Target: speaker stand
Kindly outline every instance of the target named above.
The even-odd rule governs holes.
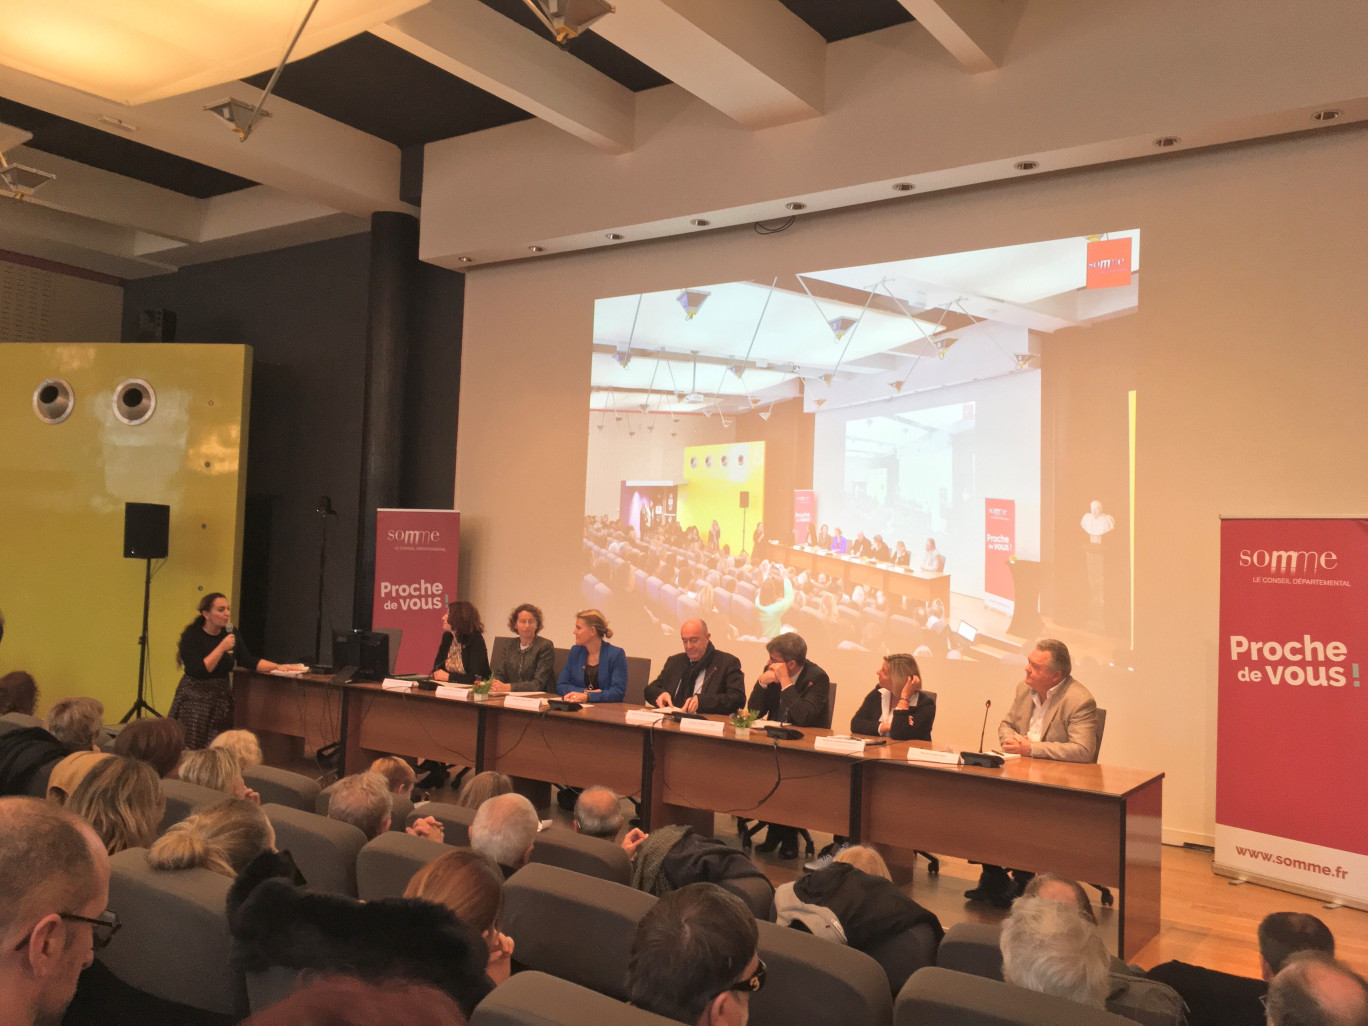
[[[144,691],[146,675],[149,633],[150,589],[151,575],[151,557],[145,560],[146,569],[141,634],[139,639],[140,655],[136,700],[133,705],[119,722],[126,723],[135,716],[141,717],[144,712],[157,717],[162,716],[145,700]]]

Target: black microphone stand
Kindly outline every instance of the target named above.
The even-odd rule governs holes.
[[[140,718],[143,712],[158,717],[162,716],[145,699],[144,694],[149,638],[150,584],[152,574],[151,567],[152,558],[146,558],[146,569],[141,634],[139,639],[140,655],[136,699],[133,705],[119,722],[126,723],[136,715]]]
[[[338,514],[332,507],[330,497],[325,495],[319,498],[315,511],[321,517],[321,536],[318,581],[314,658],[312,663],[316,666],[321,664],[321,642],[323,618],[326,558],[326,546],[328,518]]]

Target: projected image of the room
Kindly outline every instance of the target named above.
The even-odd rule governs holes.
[[[1101,663],[1113,662],[1130,647],[1130,518],[1134,439],[1134,387],[1128,361],[1139,289],[1139,231],[1130,231],[601,299],[595,305],[588,445],[583,595],[635,638],[659,638],[666,653],[682,621],[702,615],[716,641],[738,647],[796,629],[824,665],[840,652],[912,652],[924,659],[1011,661],[1037,636],[1052,632]]]

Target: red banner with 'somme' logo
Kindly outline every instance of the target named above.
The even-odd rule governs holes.
[[[1368,772],[1368,687],[1363,670],[1368,657],[1368,519],[1258,519],[1222,521],[1216,812],[1216,869],[1368,908]]]
[[[460,512],[443,510],[378,509],[377,514],[375,577],[372,620],[374,628],[397,628],[403,631],[394,671],[402,675],[429,672],[442,638],[442,618],[448,603],[456,598]]]

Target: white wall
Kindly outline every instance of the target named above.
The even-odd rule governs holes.
[[[1368,132],[1348,129],[947,194],[802,219],[787,233],[762,237],[747,229],[479,270],[469,275],[456,496],[463,515],[462,589],[494,619],[518,601],[538,600],[556,625],[572,616],[576,603],[586,461],[584,431],[594,297],[668,288],[687,280],[725,280],[1027,242],[1124,226],[1140,228],[1146,249],[1145,290],[1139,317],[1136,636],[1135,671],[1100,672],[1087,681],[1110,714],[1104,762],[1166,771],[1165,820],[1168,840],[1209,840],[1214,820],[1218,519],[1222,514],[1261,515],[1368,513],[1368,478],[1360,471],[1368,438],[1368,362],[1362,351],[1368,304],[1362,284],[1362,227],[1368,220],[1362,168],[1368,165]],[[983,699],[1006,700],[1014,674],[975,671],[942,692],[936,739],[961,745],[976,742]],[[853,670],[840,699],[846,714],[866,685]],[[517,437],[526,468],[510,473],[508,438]]]

